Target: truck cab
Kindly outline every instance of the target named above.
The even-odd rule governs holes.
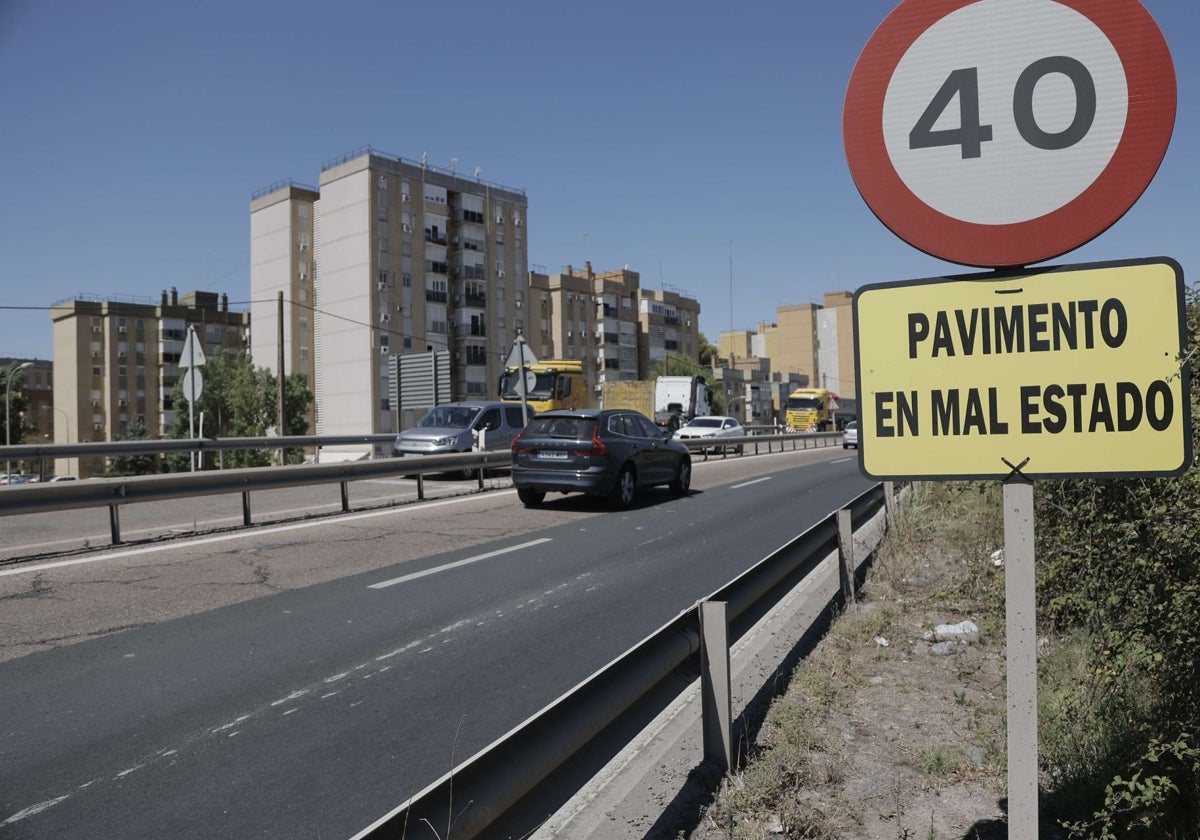
[[[510,367],[501,375],[499,390],[500,399],[505,402],[522,402],[520,386],[523,380],[525,387],[525,398],[530,408],[537,413],[557,409],[591,407],[589,394],[585,383],[582,362],[575,360],[545,360],[524,368]]]

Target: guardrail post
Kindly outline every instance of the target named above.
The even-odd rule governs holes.
[[[894,527],[897,510],[897,498],[895,484],[893,481],[884,481],[884,497],[887,523],[889,527]]]
[[[418,500],[425,500],[424,485],[424,473],[418,473],[417,478],[417,496]]]
[[[243,491],[241,495],[242,497],[243,525],[247,527],[251,526],[252,522],[251,514],[250,495],[249,491]]]
[[[339,483],[340,485],[341,509],[344,513],[351,511],[350,510],[348,491],[348,482],[343,481]]]
[[[842,593],[847,606],[856,601],[855,582],[856,567],[854,553],[853,536],[850,510],[845,508],[837,511],[836,515],[837,519],[839,551],[839,563]]]
[[[732,708],[726,602],[702,601],[699,605],[699,617],[701,641],[701,682],[703,743],[704,757],[726,772],[732,768]]]
[[[122,543],[120,531],[119,505],[109,505],[110,521],[111,541],[113,545],[118,545]]]
[[[478,470],[477,475],[477,486],[479,490],[484,490],[484,479],[485,467],[481,466]]]

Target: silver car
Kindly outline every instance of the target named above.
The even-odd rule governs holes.
[[[477,449],[492,451],[508,449],[516,436],[525,425],[520,404],[482,401],[465,401],[435,406],[413,427],[400,432],[393,445],[393,455],[397,457],[467,452]],[[464,474],[472,474],[472,470],[464,470]]]

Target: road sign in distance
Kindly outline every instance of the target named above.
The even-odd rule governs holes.
[[[868,285],[857,291],[853,303],[859,395],[859,457],[861,470],[871,478],[1005,478],[1017,466],[1028,478],[1173,475],[1188,469],[1191,461],[1191,423],[1188,379],[1179,359],[1186,337],[1182,269],[1171,259],[1155,259]]]
[[[868,206],[887,227],[916,248],[951,262],[984,267],[1023,266],[1059,256],[1093,239],[1119,219],[1145,191],[1164,157],[1174,125],[1177,95],[1174,70],[1167,44],[1150,14],[1135,0],[904,0],[869,39],[851,75],[843,112],[844,144],[852,177]]]

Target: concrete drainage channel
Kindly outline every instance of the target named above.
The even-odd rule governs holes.
[[[675,837],[699,817],[700,805],[754,734],[770,701],[794,665],[819,639],[840,603],[853,599],[857,580],[879,544],[901,500],[896,487],[889,483],[874,487],[679,616],[518,727],[355,836],[354,840],[405,838],[434,827],[443,838],[504,837],[568,838]]]

